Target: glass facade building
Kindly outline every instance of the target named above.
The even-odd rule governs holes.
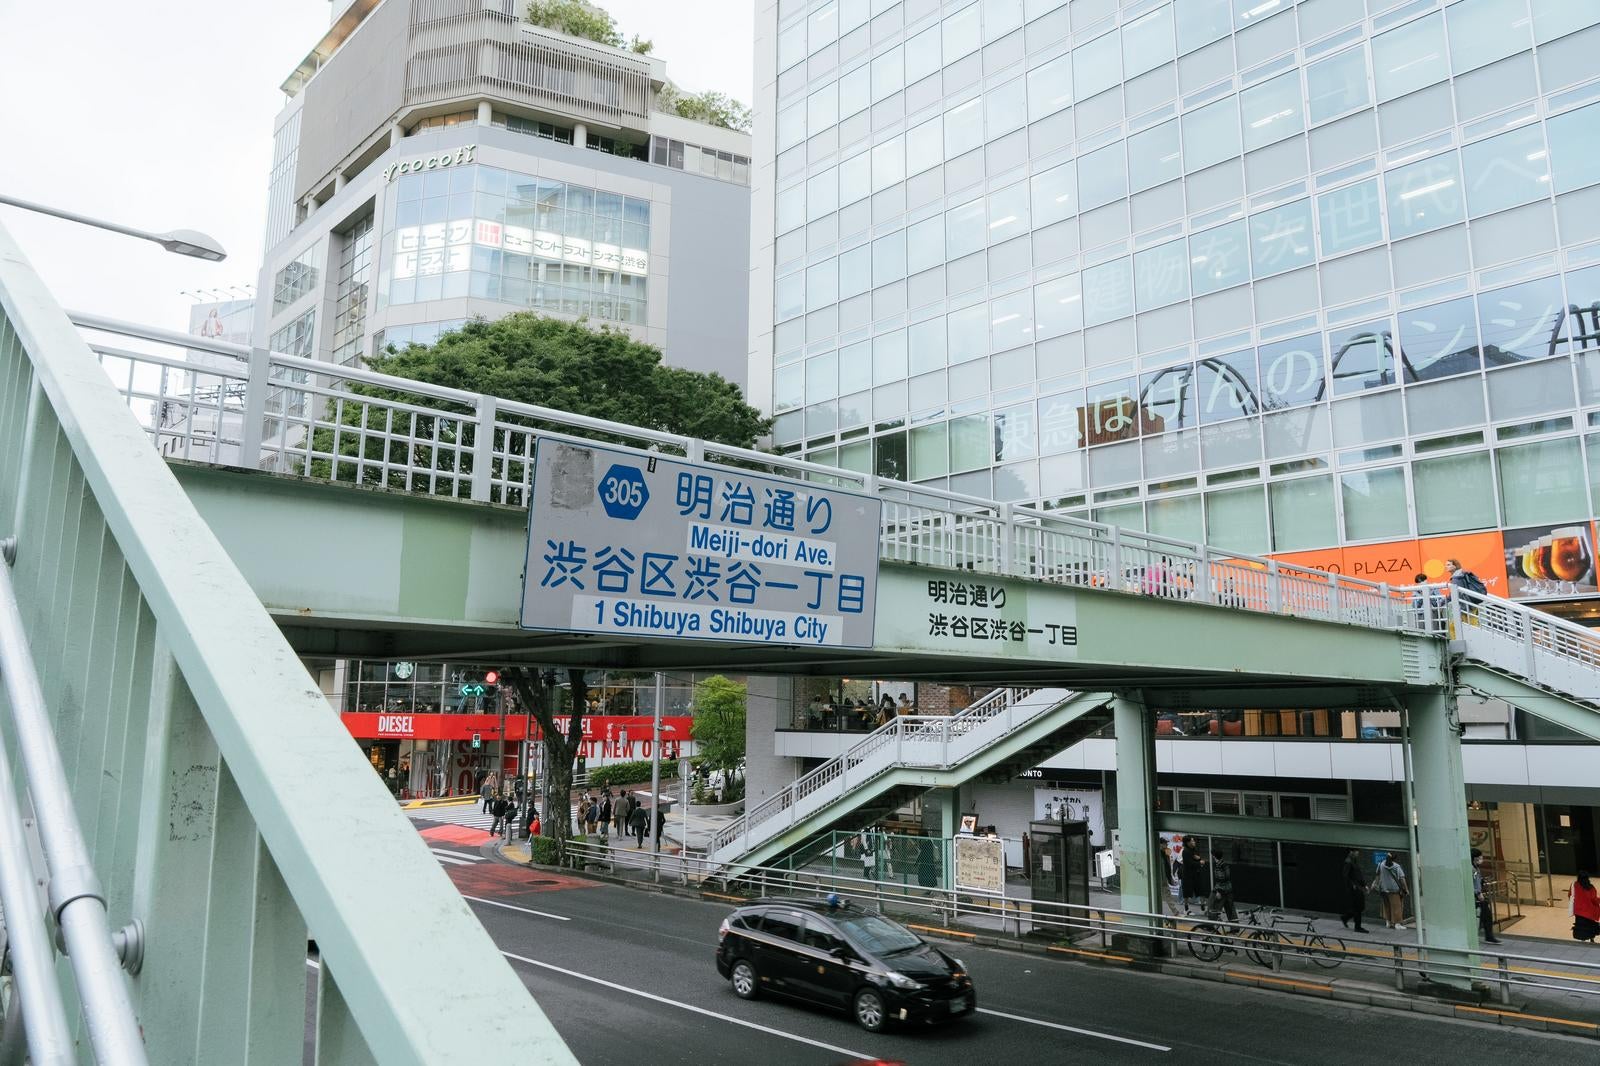
[[[876,474],[1402,583],[1455,554],[1504,595],[1557,600],[1596,594],[1592,525],[1600,496],[1600,4],[1592,0],[1144,0],[783,0],[758,11],[757,124],[772,134],[754,172],[756,305],[751,358],[752,389],[776,417],[775,442],[783,452]],[[1548,572],[1534,546],[1581,534],[1589,559],[1582,571]]]

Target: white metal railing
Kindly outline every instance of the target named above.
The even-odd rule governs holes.
[[[1473,954],[1420,941],[1398,944],[1356,937],[1343,930],[1323,930],[1316,923],[1333,921],[1312,916],[1303,935],[1286,926],[1280,936],[1258,936],[1266,923],[1231,922],[1209,917],[1181,917],[1091,904],[1072,904],[1012,895],[1007,885],[999,893],[950,886],[934,887],[851,876],[834,871],[758,866],[740,869],[735,880],[712,855],[652,853],[575,840],[567,845],[567,861],[580,868],[608,869],[626,879],[629,872],[651,873],[652,881],[707,886],[754,900],[769,895],[826,897],[831,894],[904,919],[912,928],[937,936],[954,930],[958,936],[1040,933],[1081,946],[1057,946],[1068,955],[1125,961],[1114,938],[1134,938],[1158,945],[1168,954],[1198,946],[1195,959],[1212,958],[1218,967],[1237,968],[1260,958],[1268,970],[1299,969],[1313,972],[1347,964],[1369,978],[1387,979],[1401,992],[1448,977],[1494,987],[1502,1003],[1511,1003],[1512,990],[1600,997],[1600,962],[1528,955],[1482,944]],[[1203,950],[1220,942],[1233,950],[1226,955]],[[1248,919],[1253,907],[1242,900],[1237,907]]]
[[[1462,643],[1466,657],[1509,672],[1544,687],[1588,701],[1600,700],[1600,638],[1594,630],[1514,602],[1457,588],[1450,591],[1449,618],[1451,633]]]
[[[0,731],[0,888],[11,957],[22,966],[0,967],[0,1062],[17,1062],[21,1038],[36,1062],[55,1062],[64,1027],[72,1060],[183,1062],[300,1061],[310,1049],[316,1063],[420,1063],[517,1057],[557,1064],[575,1060],[357,751],[300,662],[169,470],[146,445],[153,427],[179,427],[196,459],[202,419],[211,418],[209,449],[252,447],[250,413],[268,400],[266,389],[240,391],[233,353],[202,353],[219,365],[173,365],[172,355],[93,353],[5,232],[0,228],[0,533],[9,580],[0,580],[0,660],[8,695]],[[420,941],[393,935],[421,913],[433,932]],[[38,917],[53,916],[59,939],[39,944]],[[316,940],[320,964],[308,990],[307,936]],[[25,800],[33,809],[33,831],[18,814]],[[114,387],[102,366],[125,374]]]
[[[1388,629],[1430,632],[1411,608],[1410,590],[1049,512],[562,411],[76,312],[72,317],[81,328],[161,346],[161,351],[134,350],[99,337],[90,343],[163,456],[270,470],[307,477],[518,506],[527,504],[536,437],[589,441],[598,436],[706,462],[859,489],[884,501],[879,555],[886,560]]]
[[[955,716],[899,716],[861,739],[839,756],[814,769],[718,830],[708,846],[711,856],[727,863],[888,771],[901,767],[949,769],[1075,696],[1065,689],[1006,688],[997,688]]]

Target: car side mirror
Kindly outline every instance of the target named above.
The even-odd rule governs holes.
[[[842,946],[838,946],[830,950],[829,954],[837,960],[843,962],[854,960],[854,954],[848,947]]]

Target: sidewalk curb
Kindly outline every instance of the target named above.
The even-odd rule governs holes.
[[[1077,948],[908,922],[903,923],[934,940],[974,945],[1023,954],[1057,956],[1061,961],[1091,967],[1115,966],[1128,970],[1237,985],[1281,994],[1305,996],[1324,1000],[1546,1032],[1554,1032],[1600,1040],[1600,1023],[1534,1014],[1508,1007],[1453,1004],[1429,997],[1341,979],[1326,981],[1313,978],[1289,977],[1242,968],[1214,968],[1177,961],[1136,958],[1111,949]],[[540,865],[533,868],[585,878],[632,889],[705,902],[740,904],[751,902],[753,897],[735,896],[679,884],[644,881],[595,870]],[[504,857],[501,844],[494,847],[494,858],[503,863],[524,868],[533,865]]]

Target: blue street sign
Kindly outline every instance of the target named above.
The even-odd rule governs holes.
[[[603,508],[611,518],[632,521],[638,517],[650,497],[642,471],[636,466],[619,463],[611,466],[599,482],[598,489]]]

